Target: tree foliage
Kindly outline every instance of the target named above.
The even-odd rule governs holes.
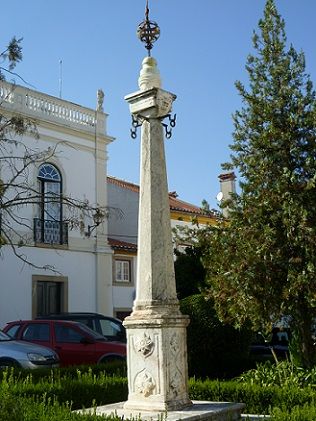
[[[205,272],[204,268],[201,262],[201,254],[199,249],[194,247],[187,247],[184,253],[175,250],[176,258],[174,265],[177,295],[179,300],[187,297],[191,295],[198,294],[203,286],[204,286]]]
[[[0,53],[0,80],[5,80],[5,73],[12,73],[13,69],[15,68],[16,64],[22,60],[22,47],[21,45],[22,39],[18,39],[15,37],[13,37],[4,51]],[[1,63],[7,63],[8,65],[7,67],[3,67]]]
[[[231,162],[224,165],[224,169],[230,170],[236,168],[240,176],[240,193],[232,196],[229,221],[219,222],[218,226],[197,232],[200,247],[204,247],[204,263],[208,273],[208,292],[214,299],[220,318],[242,324],[249,318],[255,328],[267,327],[284,315],[292,316],[294,329],[298,340],[301,362],[307,366],[315,363],[316,353],[313,347],[310,331],[312,321],[316,314],[316,126],[316,107],[315,92],[311,81],[305,70],[305,60],[303,52],[298,53],[291,44],[288,48],[285,32],[285,23],[277,11],[273,0],[267,0],[263,17],[259,22],[259,32],[253,34],[254,53],[248,56],[246,67],[249,79],[247,86],[237,81],[236,86],[242,100],[242,108],[235,113]]]
[[[189,315],[190,319],[190,323],[187,329],[188,359],[189,376],[220,378],[231,377],[238,375],[248,367],[248,358],[251,335],[248,327],[237,329],[220,321],[214,309],[214,304],[212,299],[207,299],[201,294],[197,294],[186,297],[180,301],[180,307],[183,314]]]

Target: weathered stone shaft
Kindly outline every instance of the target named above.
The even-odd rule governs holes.
[[[157,119],[151,118],[142,124],[141,148],[141,170],[139,216],[137,281],[136,298],[134,309],[138,310],[150,307],[169,305],[177,305],[177,300],[175,284],[173,255],[170,222],[170,212],[167,182],[162,123]]]

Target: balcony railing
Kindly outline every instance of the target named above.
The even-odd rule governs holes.
[[[45,120],[56,124],[69,126],[84,132],[105,134],[106,130],[106,122],[107,114],[84,107],[31,89],[9,83],[4,81],[0,81],[0,105],[8,110],[20,113],[31,118]]]
[[[34,239],[35,243],[41,243],[55,245],[53,244],[64,245],[68,245],[68,224],[64,222],[49,220],[43,220],[36,218],[34,220]]]

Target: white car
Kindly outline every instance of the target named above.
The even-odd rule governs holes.
[[[59,367],[59,357],[54,351],[46,347],[22,341],[14,340],[4,332],[0,331],[0,370],[10,367],[22,368],[25,369],[48,368],[52,368]]]

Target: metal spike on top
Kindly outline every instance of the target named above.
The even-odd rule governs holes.
[[[148,56],[152,55],[151,54],[151,50],[153,47],[153,43],[157,41],[160,35],[160,29],[157,23],[149,20],[149,11],[148,0],[146,0],[145,19],[145,20],[141,22],[138,26],[137,31],[137,35],[141,42],[145,43],[145,48],[146,48],[148,52]]]

